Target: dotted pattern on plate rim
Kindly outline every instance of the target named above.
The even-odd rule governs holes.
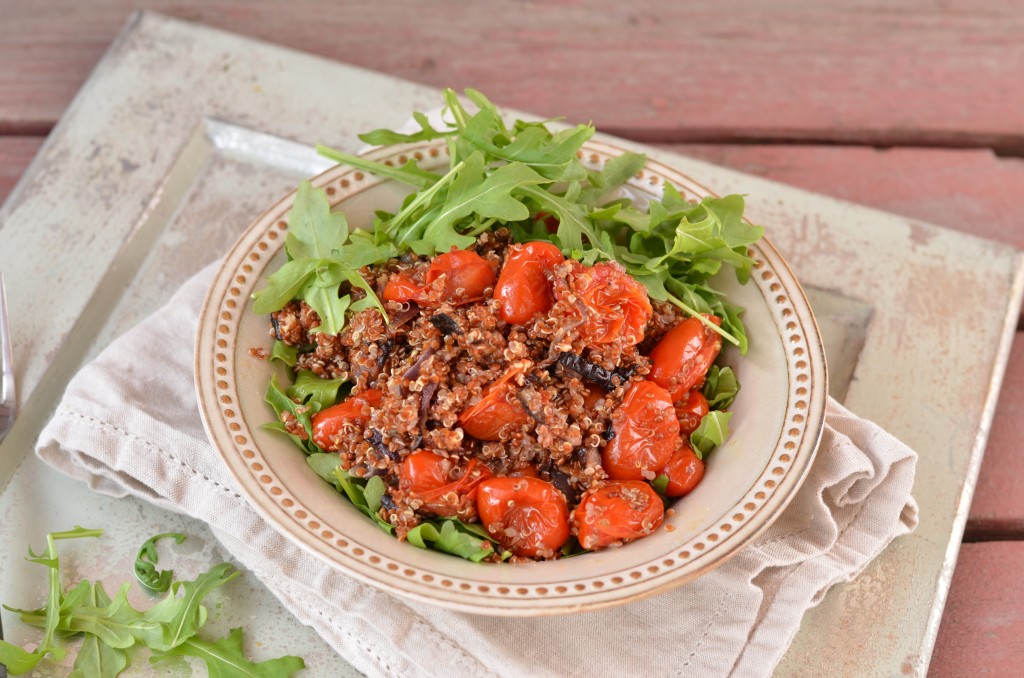
[[[283,242],[288,222],[279,219],[264,233],[236,271],[219,308],[216,335],[215,371],[217,400],[238,454],[271,499],[302,528],[347,556],[364,561],[384,573],[422,582],[435,588],[502,597],[536,598],[585,594],[636,583],[659,576],[697,558],[706,557],[762,509],[790,468],[806,433],[811,374],[806,334],[784,286],[768,267],[760,249],[750,250],[756,262],[752,282],[758,286],[782,329],[789,371],[793,376],[786,413],[786,425],[769,464],[730,517],[694,537],[677,552],[628,571],[582,582],[511,587],[479,583],[423,572],[371,552],[337,534],[286,492],[267,471],[262,454],[254,445],[236,404],[229,355],[232,337],[236,334],[241,313],[246,312],[249,291],[255,284],[254,265],[275,255]],[[689,185],[677,171],[664,167],[665,172],[642,170],[632,181],[633,188],[655,195],[660,194],[666,174],[681,178],[672,182],[683,196],[706,192]],[[324,187],[332,204],[379,183],[380,179],[355,170],[333,180]],[[403,164],[412,158],[423,160],[449,154],[447,148],[427,144],[390,157],[385,164]],[[614,155],[595,150],[583,150],[578,156],[589,169],[599,169]]]

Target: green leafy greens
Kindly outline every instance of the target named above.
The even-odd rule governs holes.
[[[760,238],[764,230],[743,220],[744,199],[740,196],[706,197],[697,204],[684,199],[674,187],[666,184],[661,200],[650,200],[643,210],[620,190],[646,163],[644,155],[628,152],[607,162],[601,171],[587,169],[580,159],[583,144],[595,134],[592,125],[579,125],[553,132],[543,123],[518,121],[508,126],[495,106],[480,92],[467,88],[465,95],[478,109],[471,114],[452,90],[444,91],[448,129],[435,129],[423,114],[414,115],[420,129],[408,135],[379,129],[359,137],[368,143],[378,144],[447,139],[450,155],[449,169],[443,173],[426,172],[412,159],[400,168],[318,145],[319,153],[340,163],[400,181],[416,188],[396,214],[379,212],[370,230],[352,230],[342,214],[331,212],[327,194],[305,182],[301,184],[290,213],[286,249],[289,259],[254,296],[254,312],[262,314],[278,310],[294,298],[305,300],[321,317],[320,331],[335,334],[344,327],[346,314],[367,308],[384,309],[358,270],[412,250],[422,256],[470,246],[483,230],[507,225],[519,240],[542,239],[556,243],[564,253],[591,265],[600,260],[616,260],[645,287],[652,298],[672,303],[700,319],[745,353],[748,343],[739,310],[706,283],[726,265],[733,267],[740,282],[749,278],[753,262],[746,249]],[[552,235],[530,218],[542,210],[559,219],[558,231]],[[701,314],[715,314],[722,318],[721,328],[705,322]],[[356,302],[348,291],[361,288],[366,295]]]
[[[67,652],[58,639],[73,636],[84,636],[70,675],[75,678],[114,678],[128,666],[128,651],[135,646],[145,646],[153,652],[150,662],[188,654],[205,661],[211,676],[285,676],[305,667],[302,658],[290,656],[254,663],[246,658],[242,649],[242,629],[234,629],[227,638],[213,642],[204,641],[197,634],[208,618],[208,612],[202,602],[210,593],[238,576],[239,572],[226,562],[216,565],[192,581],[170,581],[173,575],[170,571],[156,572],[156,541],[166,537],[183,540],[184,534],[158,534],[144,543],[135,565],[135,572],[149,589],[163,588],[167,595],[148,610],[136,610],[128,601],[129,583],[124,584],[111,599],[100,582],[83,581],[64,592],[61,584],[58,557],[55,544],[57,540],[100,536],[102,531],[77,527],[73,530],[47,534],[47,550],[39,556],[30,551],[29,561],[49,567],[49,587],[45,606],[35,610],[6,609],[19,613],[23,622],[43,629],[45,634],[34,652],[0,639],[0,664],[4,664],[11,675],[22,675],[33,670],[45,656],[61,661]]]
[[[156,544],[159,540],[167,538],[173,539],[179,544],[187,538],[184,534],[176,533],[163,533],[153,536],[144,543],[137,555],[134,567],[135,576],[142,586],[153,592],[164,592],[169,589],[173,578],[173,571],[169,570],[157,571],[156,566],[158,556]]]

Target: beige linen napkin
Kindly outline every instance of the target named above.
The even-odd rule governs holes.
[[[599,612],[545,618],[505,619],[458,613],[394,597],[340,574],[280,536],[248,505],[208,441],[199,417],[193,385],[193,343],[200,306],[215,269],[212,265],[191,279],[163,309],[115,342],[72,380],[56,413],[39,438],[37,453],[46,463],[104,493],[115,496],[134,495],[209,523],[225,547],[273,591],[300,621],[311,626],[356,668],[371,676],[727,676],[768,676],[794,637],[806,609],[818,603],[832,584],[853,579],[893,538],[913,530],[918,518],[911,492],[916,453],[874,425],[831,401],[818,459],[794,501],[766,533],[723,566],[689,584],[646,600]]]

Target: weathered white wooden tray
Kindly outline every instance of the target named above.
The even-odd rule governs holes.
[[[44,578],[21,555],[46,532],[79,523],[107,527],[104,559],[86,544],[68,544],[64,552],[93,554],[77,562],[77,575],[122,582],[141,536],[173,528],[193,534],[195,567],[227,557],[206,526],[135,500],[106,498],[46,468],[28,452],[74,370],[113,338],[157,308],[180,283],[226,249],[260,209],[327,165],[309,149],[317,141],[352,151],[360,145],[354,134],[372,127],[399,125],[411,112],[436,106],[437,93],[394,79],[152,14],[135,16],[92,76],[0,213],[0,270],[6,272],[23,413],[0,450],[0,601],[25,607],[41,597]],[[820,322],[830,363],[832,393],[861,415],[874,419],[920,451],[916,493],[922,523],[914,535],[896,541],[857,581],[837,587],[809,614],[777,675],[895,675],[925,673],[945,599],[1020,304],[1024,270],[1020,253],[1003,246],[815,195],[679,156],[642,149],[716,190],[747,194],[750,216],[764,225],[805,286]],[[251,574],[228,591],[231,598],[213,621],[220,629],[245,624],[256,656],[301,653],[320,675],[347,675],[354,671],[307,628],[279,622],[285,611]],[[6,636],[18,643],[34,636],[4,612]]]

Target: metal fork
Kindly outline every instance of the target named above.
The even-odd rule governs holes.
[[[16,396],[13,357],[3,274],[0,272],[0,440],[2,440],[13,424],[16,408]]]

